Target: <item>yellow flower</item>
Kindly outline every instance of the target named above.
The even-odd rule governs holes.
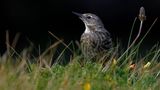
[[[150,62],[146,62],[148,63],[143,66],[144,69],[149,67],[151,64]]]
[[[116,65],[117,64],[117,60],[115,59],[113,59],[113,64]]]
[[[91,90],[91,86],[89,82],[86,82],[84,85],[84,90]]]

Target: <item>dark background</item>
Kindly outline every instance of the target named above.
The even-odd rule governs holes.
[[[117,38],[125,45],[128,39],[131,27],[135,17],[138,16],[140,6],[144,6],[145,7],[147,19],[144,24],[142,35],[146,32],[152,23],[156,18],[160,16],[160,0],[1,0],[0,3],[0,51],[3,52],[5,51],[5,38],[6,34],[5,33],[7,29],[10,34],[10,40],[11,42],[16,33],[20,31],[21,35],[19,41],[16,48],[19,49],[29,46],[29,41],[33,42],[35,45],[41,45],[42,48],[46,48],[49,43],[53,43],[55,39],[47,32],[50,31],[54,34],[60,38],[63,38],[66,43],[68,43],[72,40],[79,40],[79,39],[85,28],[81,20],[78,19],[78,17],[72,14],[72,11],[83,13],[89,12],[98,15],[102,20],[107,30],[111,33],[112,37],[115,42]],[[144,47],[149,48],[160,40],[160,21],[158,20],[154,27],[149,34],[144,42]],[[136,25],[134,31],[134,36],[138,32],[139,20],[137,20]]]

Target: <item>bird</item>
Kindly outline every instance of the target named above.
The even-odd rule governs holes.
[[[86,57],[88,59],[92,59],[96,57],[101,55],[103,54],[107,54],[112,47],[113,46],[112,43],[112,39],[110,33],[105,29],[104,25],[101,20],[97,15],[91,13],[87,13],[81,14],[82,13],[73,12],[73,14],[77,15],[83,22],[85,26],[85,30],[82,34],[80,38],[80,44],[82,52],[85,58]]]

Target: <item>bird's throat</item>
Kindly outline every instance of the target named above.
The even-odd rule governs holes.
[[[83,33],[91,33],[90,29],[86,26],[85,32]]]
[[[86,27],[84,34],[85,33],[90,33],[96,31],[97,28],[95,28],[97,27],[93,25],[93,26],[88,25],[84,27]]]

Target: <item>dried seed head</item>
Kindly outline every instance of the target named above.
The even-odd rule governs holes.
[[[142,21],[146,20],[145,11],[144,7],[141,7],[139,13],[139,20]]]

